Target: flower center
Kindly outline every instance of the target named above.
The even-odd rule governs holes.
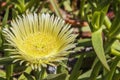
[[[19,49],[25,54],[29,56],[32,56],[36,58],[48,57],[51,56],[56,53],[58,49],[58,45],[56,44],[58,44],[56,39],[53,35],[44,33],[42,33],[38,32],[40,33],[35,33],[30,35],[20,43],[22,44],[18,46],[20,46]]]

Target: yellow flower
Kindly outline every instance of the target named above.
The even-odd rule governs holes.
[[[41,69],[41,66],[46,67],[47,64],[52,65],[54,65],[54,62],[60,62],[60,61],[65,59],[67,54],[69,50],[75,47],[75,45],[74,41],[76,37],[76,35],[72,34],[72,30],[69,24],[65,24],[64,20],[63,20],[58,17],[53,16],[55,15],[50,16],[49,14],[41,14],[37,15],[36,13],[32,14],[33,13],[28,13],[30,14],[22,15],[22,17],[18,16],[19,17],[11,22],[11,27],[9,28],[5,28],[3,31],[3,32],[5,36],[6,40],[9,43],[6,45],[9,45],[13,47],[14,48],[8,49],[8,50],[12,51],[13,57],[16,60],[13,62],[20,61],[20,65],[21,64],[24,62],[26,62],[27,67],[29,65],[34,69]]]

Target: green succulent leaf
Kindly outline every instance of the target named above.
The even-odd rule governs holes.
[[[65,73],[61,73],[59,74],[49,74],[46,79],[43,80],[66,80],[66,78],[67,74]]]
[[[5,71],[1,70],[0,71],[0,77],[5,78],[6,76],[6,75]],[[0,80],[1,80],[1,79],[0,78]]]
[[[27,79],[28,80],[34,80],[33,77],[29,74],[25,72],[24,73],[24,74]]]
[[[6,10],[6,12],[3,19],[2,24],[3,28],[7,23],[9,14],[9,6]]]
[[[0,58],[0,64],[12,64],[13,59],[9,57],[2,57],[4,58]]]
[[[80,74],[80,68],[84,57],[85,56],[81,55],[78,60],[74,66],[74,67],[69,78],[69,80],[77,80]]]
[[[93,47],[97,56],[103,65],[107,70],[110,70],[108,65],[107,62],[104,50],[103,45],[102,32],[102,28],[100,28],[100,29],[92,33],[92,41]]]
[[[104,79],[105,80],[113,80],[113,76],[116,68],[118,66],[116,66],[118,63],[120,59],[120,57],[116,57],[113,61],[112,59],[112,62],[110,66],[111,69],[110,72],[108,72]]]

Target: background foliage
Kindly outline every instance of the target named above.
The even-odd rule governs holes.
[[[0,80],[120,80],[120,27],[120,0],[0,0]],[[3,36],[2,35],[2,29],[5,27],[9,27],[10,25],[10,21],[18,16],[27,12],[46,13],[54,14],[64,19],[67,23],[71,24],[74,29],[74,34],[78,34],[78,36],[76,40],[77,45],[75,49],[70,53],[69,58],[67,61],[65,61],[55,68],[55,67],[50,66],[49,65],[47,69],[43,69],[41,72],[37,71],[33,71],[30,67],[25,67],[24,65],[20,65],[17,63],[12,63],[13,60],[9,57],[9,52],[4,52],[5,47],[3,45],[5,41]]]

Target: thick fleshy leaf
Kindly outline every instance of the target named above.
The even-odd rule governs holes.
[[[104,23],[105,13],[101,11],[102,12],[97,11],[95,12],[94,12],[92,20],[92,24],[94,31],[95,31],[102,27],[103,21]]]
[[[12,58],[8,57],[2,57],[4,58],[0,58],[0,64],[11,64],[13,60]]]
[[[107,70],[110,70],[108,65],[107,62],[104,51],[103,46],[102,33],[102,28],[100,28],[100,29],[94,32],[93,31],[92,38],[92,43],[97,56],[103,65]]]
[[[114,74],[113,80],[120,80],[120,73],[116,74]]]
[[[1,70],[0,71],[0,77],[5,78],[6,76],[6,75],[5,71]],[[0,80],[1,80],[1,79],[0,78]]]
[[[29,74],[25,72],[24,74],[27,79],[28,80],[34,80],[32,76]]]
[[[89,70],[78,77],[78,79],[82,80],[81,79],[89,78],[92,71],[92,70],[93,69]]]
[[[118,63],[120,59],[120,57],[116,57],[111,63],[110,69],[111,68],[110,72],[108,72],[106,76],[105,76],[103,80],[113,80],[113,76],[116,68],[118,66],[116,66]],[[116,80],[117,80],[117,79],[116,78]]]
[[[116,37],[120,32],[120,18],[116,17],[115,18],[111,26],[109,36],[111,38]],[[117,16],[119,16],[120,12],[120,9],[118,9],[118,11],[116,15]]]
[[[78,46],[91,46],[92,44],[91,39],[82,39],[78,40]]]
[[[37,0],[31,0],[28,2],[29,3],[25,5],[26,9],[31,8],[32,8],[32,7]]]
[[[6,12],[3,19],[2,24],[2,26],[5,26],[7,23],[8,18],[9,14],[9,7],[8,9],[7,7]]]
[[[32,70],[31,67],[27,67],[25,71],[24,70],[25,74],[24,73],[20,75],[21,76],[17,79],[20,80],[27,80],[27,77],[25,77],[29,75],[25,75],[27,74],[25,73],[30,74],[31,70]]]
[[[66,0],[63,2],[63,6],[64,5],[66,10],[71,11],[72,11],[72,9],[70,5],[70,0]]]
[[[99,26],[100,18],[100,12],[96,12],[98,11],[94,12],[92,19],[92,24],[95,30],[96,28],[96,30],[99,29],[100,25]]]
[[[59,10],[59,7],[56,1],[54,0],[50,0],[50,2],[53,7],[55,11],[56,15],[62,18],[62,16]]]
[[[61,73],[59,74],[49,74],[46,79],[43,80],[65,80],[67,75],[65,74],[67,73]]]
[[[3,43],[1,32],[1,29],[0,32],[0,49],[2,49],[2,44],[3,46],[2,42]]]
[[[74,67],[69,78],[69,80],[77,80],[80,74],[80,68],[84,57],[85,56],[81,55],[74,66]]]
[[[96,63],[93,68],[92,72],[90,76],[90,80],[96,80],[97,77],[101,68],[101,65],[99,61],[97,62]]]

